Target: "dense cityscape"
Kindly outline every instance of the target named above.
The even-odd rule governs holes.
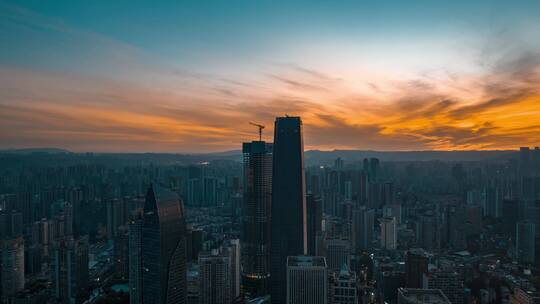
[[[169,0],[0,0],[0,304],[540,304],[540,0]]]
[[[130,154],[74,153],[62,150],[5,150],[0,153],[0,288],[1,303],[26,304],[49,303],[183,303],[190,304],[271,303],[275,304],[462,303],[540,303],[540,148],[523,147],[518,151],[489,151],[471,156],[457,151],[423,157],[397,152],[390,156],[372,157],[374,152],[329,152],[305,151],[301,117],[276,117],[272,142],[263,141],[263,136],[243,139],[241,151],[210,154]],[[265,126],[253,124],[262,133]]]

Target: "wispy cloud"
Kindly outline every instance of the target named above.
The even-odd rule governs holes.
[[[184,68],[161,62],[159,57],[128,44],[97,33],[72,27],[60,21],[14,6],[2,4],[0,38],[19,47],[43,47],[26,55],[36,54],[38,63],[26,65],[20,62],[0,60],[0,147],[58,146],[78,151],[164,151],[179,152],[216,151],[239,148],[242,142],[256,138],[256,131],[246,122],[255,121],[268,125],[264,137],[271,141],[274,116],[299,115],[304,119],[306,148],[331,149],[337,148],[393,150],[453,149],[506,149],[540,142],[540,53],[533,48],[497,55],[493,49],[478,71],[461,73],[444,68],[412,75],[392,77],[391,71],[373,71],[377,78],[367,70],[357,74],[341,73],[337,70],[320,70],[311,66],[292,63],[260,65],[243,78],[234,73],[221,75]],[[53,32],[46,45],[40,36],[45,32]],[[46,61],[51,58],[60,64],[51,68]],[[28,37],[20,41],[13,33]],[[2,53],[9,58],[9,50]]]

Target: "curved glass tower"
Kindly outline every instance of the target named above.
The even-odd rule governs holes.
[[[143,304],[184,304],[187,300],[186,255],[185,222],[183,205],[177,194],[157,186],[150,186],[146,196],[141,232],[142,294]]]
[[[290,117],[278,117],[275,122],[274,137],[272,191],[271,220],[271,250],[270,259],[271,275],[270,279],[271,303],[276,304],[286,303],[286,272],[287,256],[306,255],[307,245],[305,182],[304,170],[302,124],[300,117]]]

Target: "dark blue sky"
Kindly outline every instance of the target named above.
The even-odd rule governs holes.
[[[2,36],[10,47],[2,49],[2,59],[6,64],[15,63],[63,66],[62,58],[75,57],[84,61],[87,51],[61,50],[67,57],[50,58],[62,48],[79,41],[63,41],[56,46],[55,42],[67,38],[45,25],[52,23],[58,26],[103,36],[116,42],[125,44],[165,62],[183,67],[196,67],[220,71],[231,63],[235,68],[262,62],[296,62],[300,64],[314,65],[325,56],[350,56],[349,52],[364,51],[367,62],[379,52],[386,56],[392,56],[391,48],[401,49],[408,45],[442,44],[449,53],[456,52],[452,44],[469,43],[472,47],[481,48],[504,33],[524,35],[526,39],[537,33],[540,2],[536,1],[276,1],[74,1],[8,1],[1,9],[7,14],[14,10],[21,11],[19,16],[11,20],[3,20]],[[441,52],[435,45],[412,55],[454,59],[454,54],[433,55],[432,51]],[[29,49],[46,43],[51,42],[49,53],[37,56]],[[88,37],[77,37],[82,40]]]

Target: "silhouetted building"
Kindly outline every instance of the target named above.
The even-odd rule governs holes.
[[[142,293],[143,303],[167,304],[186,303],[187,290],[186,285],[186,252],[184,207],[177,194],[156,185],[151,185],[147,192],[142,223],[141,235]]]
[[[192,303],[196,304],[199,303],[200,297],[200,268],[198,263],[191,263],[187,271],[187,303]]]
[[[246,294],[250,297],[257,297],[268,293],[269,265],[270,243],[270,217],[272,197],[272,144],[266,143],[262,141],[256,141],[243,144],[244,203],[242,210],[242,224],[241,237],[242,245],[241,249],[242,261],[242,280]]]
[[[338,170],[342,170],[344,167],[344,160],[340,157],[339,157],[335,159],[334,164],[334,169]]]
[[[416,233],[417,237],[417,245],[427,250],[433,250],[439,247],[438,244],[438,225],[436,216],[432,212],[427,212],[427,213],[420,215],[417,225],[417,229]]]
[[[50,250],[49,245],[51,242],[50,240],[51,236],[50,229],[51,225],[49,220],[44,219],[40,220],[42,221],[37,221],[32,224],[31,229],[31,244],[35,246],[39,246],[41,249],[41,254],[44,258],[50,256]]]
[[[394,217],[380,218],[381,238],[381,245],[380,243],[382,249],[391,250],[395,250],[397,247],[397,232],[396,221]]]
[[[402,215],[402,210],[401,205],[397,204],[392,204],[388,205],[385,205],[382,210],[383,212],[383,217],[392,217],[396,218],[396,223],[399,225],[401,223]]]
[[[383,271],[380,275],[378,279],[378,285],[377,290],[380,296],[381,300],[387,303],[395,303],[397,298],[397,289],[405,285],[405,275],[403,272],[395,270],[386,270],[388,271]]]
[[[229,256],[230,282],[230,296],[232,301],[236,299],[240,296],[240,262],[241,248],[239,239],[229,239],[223,246],[223,251]]]
[[[213,177],[204,177],[203,180],[203,188],[202,199],[204,206],[213,207],[211,206],[216,206],[218,202],[218,182],[217,178]]]
[[[286,271],[287,257],[305,254],[307,249],[306,220],[306,207],[302,128],[301,118],[297,117],[278,117],[275,122],[273,163],[271,221],[271,282],[270,286],[272,303],[286,303]]]
[[[352,242],[353,250],[357,253],[368,249],[372,247],[373,241],[374,226],[375,214],[374,210],[368,209],[364,206],[360,207],[360,208],[353,210],[352,221]]]
[[[76,239],[65,238],[56,242],[52,261],[54,272],[53,271],[54,294],[58,303],[68,304],[75,303],[80,303],[86,297],[89,280],[89,271],[88,264],[89,260],[88,249],[88,239]]]
[[[113,199],[107,201],[106,205],[107,211],[107,239],[112,240],[117,236],[119,228],[124,225],[127,221],[127,205],[126,201],[119,199]]]
[[[503,192],[501,188],[497,185],[490,185],[485,188],[484,193],[484,215],[488,217],[496,218],[500,218],[502,216],[503,204]]]
[[[445,294],[452,304],[464,304],[464,290],[463,281],[458,273],[454,271],[443,271],[437,270],[424,274],[424,278],[423,289],[439,289]]]
[[[192,258],[195,260],[199,259],[198,258],[199,253],[201,252],[203,248],[204,236],[204,231],[201,229],[194,229],[191,231],[192,237],[191,242]]]
[[[287,258],[286,273],[286,300],[285,304],[326,304],[328,296],[327,294],[328,286],[327,271],[325,259],[323,257],[301,256],[291,256]],[[273,299],[271,303],[275,303]]]
[[[27,243],[29,245],[25,245],[24,261],[25,269],[25,276],[32,277],[39,274],[42,270],[42,265],[44,261],[43,256],[43,251],[42,246],[29,244]]]
[[[114,260],[115,273],[118,278],[122,280],[129,278],[129,241],[127,232],[125,226],[121,229],[119,229],[117,234],[114,240],[113,250]]]
[[[355,272],[352,272],[345,263],[341,268],[339,272],[335,272],[333,275],[331,290],[331,304],[358,304],[358,297],[357,280]]]
[[[70,203],[63,200],[56,200],[51,206],[50,211],[50,215],[52,222],[54,231],[54,235],[53,239],[68,237],[69,238],[73,236],[73,207]]]
[[[465,250],[467,246],[466,238],[467,234],[466,227],[467,229],[467,215],[466,211],[465,206],[459,205],[457,206],[449,206],[448,211],[448,215],[447,219],[448,225],[448,240],[450,248],[457,251],[460,250]],[[430,250],[430,249],[424,247],[425,249]]]
[[[231,301],[231,283],[230,258],[228,254],[218,252],[218,250],[214,250],[211,252],[201,253],[199,256],[198,262],[200,269],[200,285],[199,304],[229,304]]]
[[[518,262],[525,264],[534,264],[535,258],[535,224],[530,222],[525,221],[521,221],[516,224],[516,253]]]
[[[520,173],[522,177],[525,176],[529,176],[531,172],[531,151],[529,147],[520,147],[520,156],[519,161]]]
[[[201,178],[190,178],[187,182],[187,202],[189,206],[194,206],[198,207],[202,206],[203,202],[203,185]]]
[[[24,289],[25,283],[25,267],[24,259],[25,247],[23,238],[20,235],[19,237],[0,240],[0,289],[0,303],[9,303],[9,298],[17,292]]]
[[[129,284],[130,304],[142,303],[142,243],[142,225],[143,223],[141,214],[137,217],[129,222],[129,231],[128,235],[129,239]]]
[[[327,267],[328,271],[339,271],[343,265],[347,265],[348,268],[350,264],[350,244],[349,240],[339,239],[329,239],[325,241],[325,248]]]
[[[0,240],[6,238],[15,238],[22,235],[22,228],[23,224],[22,219],[22,214],[14,210],[9,211],[5,210],[0,210]]]
[[[398,304],[452,304],[449,300],[441,290],[437,289],[422,289],[402,288],[398,288]]]
[[[381,203],[383,206],[387,206],[395,204],[394,203],[394,187],[393,183],[389,182],[385,182],[387,183],[382,184],[381,189],[382,190],[381,197]],[[394,216],[396,215],[391,215]]]
[[[307,219],[307,255],[316,255],[316,238],[317,234],[321,233],[322,229],[322,200],[319,198],[311,194],[308,194],[306,199]]]
[[[426,272],[427,274],[428,268],[429,258],[424,250],[420,248],[414,248],[407,251],[405,263],[406,273],[405,283],[407,288],[422,288],[423,284],[423,277]]]
[[[203,207],[212,207],[217,205],[218,201],[218,181],[216,177],[210,175],[208,171],[208,162],[202,162],[195,166],[190,166],[189,169],[188,178],[186,182],[186,203],[188,206]]]
[[[363,163],[364,169],[368,176],[369,181],[372,182],[377,182],[379,178],[380,163],[379,159],[375,158],[370,158],[372,159],[364,159]]]

